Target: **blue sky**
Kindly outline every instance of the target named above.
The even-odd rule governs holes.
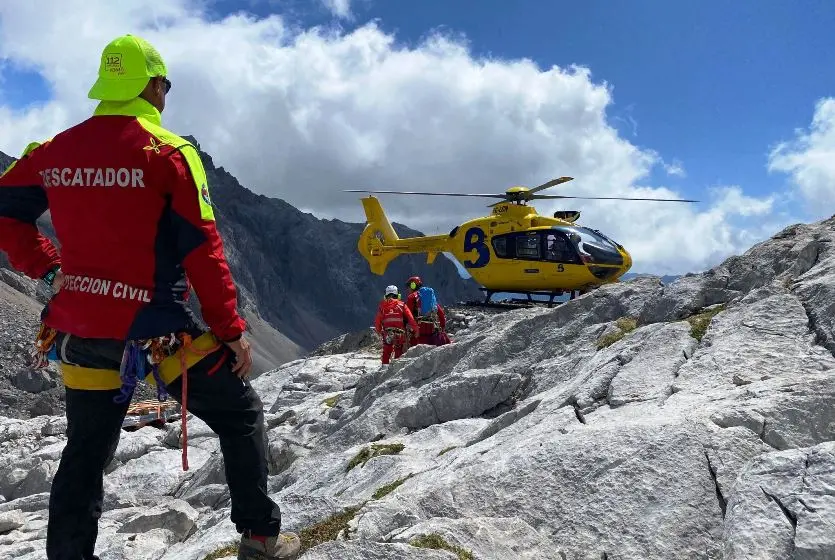
[[[668,197],[671,193],[704,201],[693,206],[633,203],[615,205],[582,201],[536,205],[543,214],[562,207],[582,210],[584,223],[603,230],[627,246],[635,259],[634,272],[679,273],[704,269],[795,222],[829,217],[835,200],[835,1],[749,1],[720,2],[488,0],[238,0],[134,0],[128,5],[102,0],[43,0],[41,5],[0,2],[0,150],[14,154],[34,138],[44,138],[90,114],[86,94],[102,45],[127,31],[152,37],[166,58],[175,85],[164,121],[176,132],[195,135],[211,156],[253,191],[280,198],[319,217],[363,221],[357,197],[340,195],[342,188],[416,190],[499,191],[518,182],[532,185],[566,173],[577,178],[554,194]],[[482,208],[469,199],[437,200],[389,197],[382,201],[392,219],[428,233],[444,233]],[[427,47],[425,40],[439,31],[467,43],[470,52],[462,54],[455,44]],[[592,79],[548,69],[576,64],[590,69]],[[258,17],[250,22],[224,18],[242,10]],[[350,6],[351,17],[337,17],[328,5]],[[505,62],[524,58],[535,62],[540,70]],[[653,150],[668,166],[647,164]],[[72,40],[47,30],[75,29]],[[282,32],[287,24],[305,33],[290,36]],[[195,2],[210,6],[208,16],[194,9]],[[598,86],[604,82],[612,89],[611,102]],[[791,143],[776,156],[772,149],[784,141]],[[679,162],[684,173],[670,173],[670,165]],[[66,71],[72,63],[84,67],[83,73]],[[499,63],[481,66],[481,57]],[[328,33],[308,32],[317,25]],[[768,173],[769,164],[783,172]]]

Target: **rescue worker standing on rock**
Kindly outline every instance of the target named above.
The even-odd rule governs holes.
[[[231,499],[231,520],[242,534],[238,559],[295,559],[301,546],[296,534],[280,535],[281,510],[268,496],[263,404],[247,379],[252,362],[250,347],[243,335],[246,325],[237,312],[237,294],[216,226],[205,172],[196,147],[161,127],[161,116],[171,84],[159,53],[145,40],[128,34],[109,43],[102,52],[98,78],[88,96],[100,101],[92,117],[41,144],[32,144],[0,178],[0,250],[6,252],[13,267],[52,286],[54,295],[43,312],[39,338],[41,357],[50,348],[57,349],[66,392],[67,442],[51,487],[46,552],[48,560],[93,560],[103,499],[103,473],[116,451],[123,421],[138,377],[154,381],[163,398],[166,391],[182,404],[184,424],[188,411],[204,421],[219,437]],[[195,288],[209,332],[202,332],[186,307],[190,284]],[[36,220],[49,209],[62,253],[37,230]],[[183,432],[183,469],[187,469],[187,433]]]
[[[424,286],[420,277],[414,275],[406,283],[411,292],[407,297],[407,306],[417,321],[419,328],[412,344],[442,345],[450,342],[449,338],[445,331],[446,325],[446,319],[444,309],[436,300],[434,290],[428,286]]]
[[[397,286],[391,285],[386,288],[384,300],[380,303],[375,320],[375,329],[383,341],[382,364],[389,364],[392,353],[395,359],[399,358],[408,348],[410,332],[417,332],[418,326],[412,314],[405,303],[398,299],[399,293]]]

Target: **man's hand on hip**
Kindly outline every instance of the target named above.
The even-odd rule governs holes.
[[[251,346],[243,335],[240,339],[234,342],[227,342],[226,345],[235,353],[235,362],[231,371],[240,378],[245,378],[249,376],[252,364]]]

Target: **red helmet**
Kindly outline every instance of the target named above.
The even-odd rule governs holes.
[[[413,276],[408,279],[407,284],[407,285],[410,289],[415,290],[421,287],[422,285],[422,281],[420,277],[418,276]]]

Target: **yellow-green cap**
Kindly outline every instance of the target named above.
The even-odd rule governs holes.
[[[88,93],[88,98],[106,101],[126,101],[136,98],[143,90],[151,77],[167,76],[167,69],[159,53],[150,43],[139,37],[128,34],[111,41],[103,50],[97,80]]]

